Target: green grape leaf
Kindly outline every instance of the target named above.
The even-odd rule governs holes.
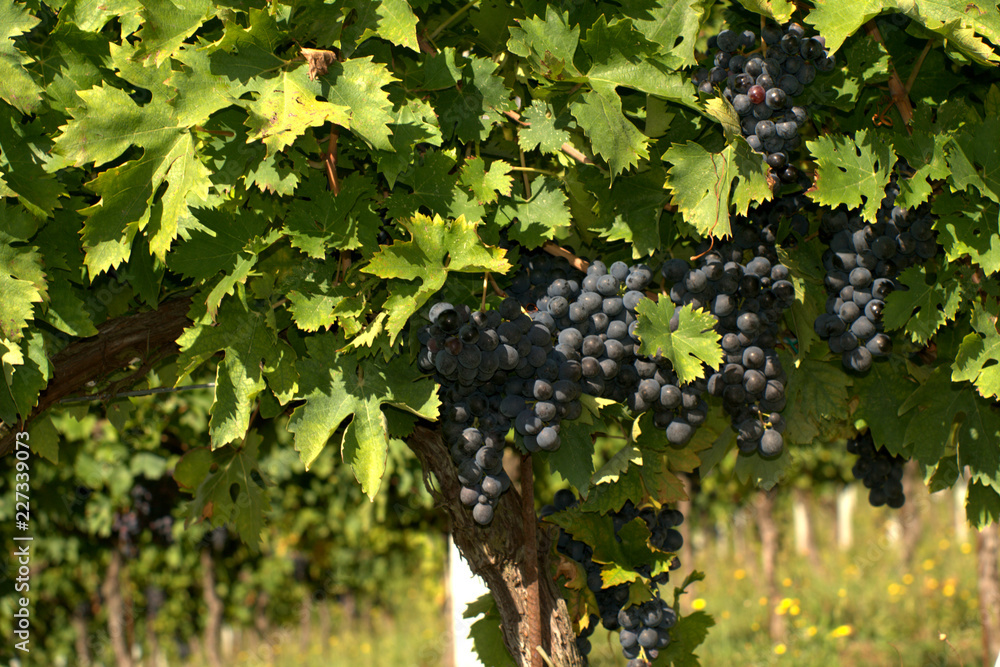
[[[575,123],[569,114],[565,113],[556,116],[548,102],[536,99],[523,113],[521,120],[529,126],[518,128],[518,141],[521,148],[525,151],[531,151],[537,148],[545,154],[554,154],[560,152],[562,145],[570,141],[570,135],[567,130],[575,128]]]
[[[913,457],[928,466],[935,465],[944,454],[952,435],[957,446],[959,468],[970,467],[972,479],[1000,490],[1000,450],[996,447],[1000,439],[1000,413],[987,401],[981,398],[969,384],[952,384],[950,366],[944,365],[937,368],[920,387],[916,389],[900,408],[900,415],[909,415],[903,445],[913,443]]]
[[[805,21],[826,39],[826,46],[830,53],[837,51],[848,37],[856,32],[865,23],[885,10],[894,10],[897,6],[897,0],[858,0],[848,3],[837,0],[816,0]]]
[[[441,91],[434,104],[440,127],[449,137],[453,136],[463,142],[486,141],[495,125],[503,118],[502,113],[514,109],[511,90],[507,88],[502,77],[496,71],[499,65],[491,60],[474,56],[470,58],[455,55],[456,64],[461,59],[465,61],[462,66],[463,79],[461,89],[456,87]]]
[[[996,53],[994,45],[1000,44],[1000,17],[986,5],[982,5],[954,0],[949,2],[921,3],[911,0],[897,0],[900,10],[915,21],[944,38],[948,47],[959,49],[968,57],[984,65],[1000,63],[1000,56]],[[986,36],[993,45],[983,41],[978,35]]]
[[[811,443],[819,432],[818,425],[821,420],[840,417],[846,413],[848,408],[848,390],[850,379],[839,366],[839,358],[835,365],[806,357],[796,363],[790,355],[781,352],[779,359],[788,376],[786,391],[787,408],[783,412],[786,422],[785,440],[792,443],[803,444]]]
[[[598,483],[592,486],[587,498],[586,509],[600,512],[619,511],[627,500],[641,498],[644,491],[638,464],[629,468],[625,474],[615,475],[614,482]],[[594,475],[594,480],[601,478],[600,472]]]
[[[170,269],[182,275],[200,280],[206,280],[222,272],[233,272],[241,258],[246,259],[244,252],[253,239],[263,234],[267,223],[266,219],[247,210],[194,209],[195,218],[201,223],[201,228],[191,233],[188,240],[177,245],[168,258],[168,265]]]
[[[98,331],[94,325],[90,314],[86,309],[84,301],[80,298],[80,294],[70,281],[69,275],[64,270],[49,271],[48,296],[50,301],[42,319],[58,329],[73,336],[86,337],[97,335]]]
[[[384,307],[389,314],[386,326],[392,343],[412,315],[435,293],[444,286],[448,274],[456,272],[475,273],[485,272],[506,273],[511,267],[503,249],[484,247],[476,232],[477,222],[468,222],[462,217],[448,222],[436,214],[433,219],[418,214],[410,222],[398,221],[411,234],[411,240],[383,247],[361,271],[383,278],[392,279],[389,286],[390,296]],[[419,279],[421,284],[413,283]]]
[[[890,57],[885,45],[869,36],[855,40],[847,50],[846,55],[849,71],[866,84],[880,83],[890,79]]]
[[[326,259],[328,249],[354,249],[377,246],[377,235],[381,220],[376,210],[378,196],[375,184],[370,177],[357,173],[352,173],[340,181],[340,192],[336,195],[326,189],[325,181],[313,179],[298,189],[296,203],[285,220],[284,232],[289,235],[292,246],[300,249],[311,258]]]
[[[867,222],[874,223],[876,214],[884,195],[895,160],[895,154],[888,136],[873,132],[870,136],[868,130],[858,130],[854,139],[846,135],[824,134],[806,144],[817,163],[814,188],[807,192],[811,199],[821,205],[833,208],[843,205],[850,209],[861,208],[861,215]]]
[[[136,59],[141,61],[150,60],[158,67],[178,51],[185,40],[196,32],[205,21],[215,15],[215,6],[207,0],[183,0],[179,5],[167,0],[143,0],[140,14],[143,20],[141,29],[138,34],[140,38]]]
[[[926,344],[938,329],[947,322],[954,319],[962,302],[962,286],[953,276],[940,274],[936,278],[928,275],[924,266],[914,266],[907,269],[899,276],[899,281],[909,289],[897,290],[887,296],[882,319],[887,330],[904,328],[915,343]]]
[[[462,217],[471,221],[482,219],[486,208],[477,202],[472,194],[457,186],[459,175],[455,171],[456,160],[452,151],[428,151],[424,156],[422,163],[399,177],[399,181],[411,187],[413,191],[408,193],[398,186],[386,201],[386,208],[389,216],[395,219],[409,218],[420,212],[457,218]]]
[[[1000,523],[1000,493],[993,487],[974,481],[968,485],[966,501],[966,517],[973,528],[980,529],[992,523]]]
[[[14,248],[5,241],[0,240],[0,330],[4,337],[15,341],[20,339],[28,321],[33,319],[33,303],[41,303],[47,297],[47,287],[42,266],[42,259],[35,248],[27,247]]]
[[[599,200],[594,212],[598,215],[596,221],[588,226],[588,230],[611,242],[622,241],[631,246],[633,259],[651,255],[661,248],[660,219],[669,197],[662,186],[667,174],[661,164],[651,164],[648,169],[636,173],[625,179],[618,179],[608,190],[594,171],[589,173],[595,178],[586,180],[587,184],[592,184],[591,191]]]
[[[88,186],[102,198],[98,203],[81,211],[88,218],[82,235],[86,252],[86,264],[92,275],[96,275],[127,260],[133,238],[139,229],[149,225],[151,234],[150,249],[162,260],[177,234],[180,218],[190,215],[189,200],[207,200],[211,173],[198,158],[193,133],[173,120],[166,105],[152,103],[140,107],[122,90],[106,85],[79,92],[85,106],[70,111],[73,117],[55,140],[55,149],[70,166],[82,166],[89,163],[101,164],[115,160],[132,145],[143,148],[142,157],[101,172]],[[159,200],[162,205],[155,220],[151,220],[151,205],[155,194],[164,182],[167,186]]]
[[[17,197],[21,204],[37,218],[51,218],[55,209],[61,206],[60,197],[64,195],[64,187],[52,175],[45,173],[39,154],[48,150],[49,132],[41,122],[22,124],[15,116],[19,114],[7,105],[0,106],[0,167],[5,167],[0,174],[6,176],[6,186],[0,184],[1,196]],[[5,80],[0,74],[0,87]]]
[[[678,324],[672,332],[671,320],[675,312],[675,305],[668,299],[662,298],[657,302],[647,299],[642,299],[636,307],[638,323],[635,332],[640,341],[639,354],[655,358],[662,356],[670,360],[681,386],[704,376],[703,364],[711,368],[717,367],[723,360],[723,353],[719,343],[721,338],[714,328],[717,322],[713,315],[702,309],[694,310],[690,304],[678,310]]]
[[[486,593],[476,601],[468,604],[463,614],[463,618],[470,619],[477,619],[471,625],[468,637],[472,639],[476,657],[486,664],[493,665],[497,667],[517,667],[505,644],[501,624],[501,618],[492,593]]]
[[[409,3],[405,0],[380,0],[378,11],[380,18],[376,35],[397,45],[406,47],[416,52],[420,50],[416,32],[417,19]]]
[[[986,101],[987,117],[982,121],[966,123],[965,131],[958,132],[949,146],[948,159],[956,186],[960,189],[964,189],[969,185],[976,187],[982,195],[1000,204],[1000,145],[1000,120],[996,116],[996,110],[1000,109],[1000,88],[993,84],[988,92]],[[994,114],[989,114],[990,109],[994,110]]]
[[[962,341],[952,367],[952,381],[956,382],[967,381],[972,382],[983,397],[994,398],[1000,395],[1000,333],[997,328],[997,311],[985,308],[983,303],[976,303],[972,318],[972,325],[974,332],[966,335]]]
[[[4,384],[0,386],[0,420],[8,424],[14,424],[19,417],[26,418],[37,403],[39,394],[47,385],[53,371],[53,367],[48,357],[45,340],[40,332],[29,329],[20,343],[0,337],[0,360],[2,367]]]
[[[217,326],[207,311],[176,340],[181,351],[177,361],[178,377],[185,376],[220,351],[225,355],[217,370],[217,385],[209,428],[214,449],[246,436],[254,401],[265,386],[265,376],[274,392],[284,404],[297,390],[294,373],[289,373],[289,369],[294,367],[295,354],[288,344],[277,337],[267,319],[269,314],[247,309],[239,299],[227,299],[219,309]]]
[[[258,449],[263,437],[252,431],[241,448],[227,447],[213,451],[208,448],[195,448],[186,453],[178,462],[174,470],[174,477],[181,489],[195,495],[187,510],[187,522],[206,520],[213,526],[220,526],[232,522],[244,543],[255,551],[265,525],[264,514],[270,510],[270,499],[265,487],[266,482],[258,461]]]
[[[560,475],[576,488],[581,496],[586,494],[591,479],[595,471],[595,464],[594,460],[595,444],[592,434],[596,431],[603,431],[606,427],[604,421],[600,419],[598,405],[592,400],[580,400],[583,408],[579,418],[570,421],[564,420],[561,423],[560,437],[562,441],[572,444],[547,454],[546,460],[551,470]]]
[[[953,262],[967,256],[982,268],[987,275],[1000,271],[1000,206],[968,191],[959,194],[946,191],[935,196],[932,210],[935,215],[934,228],[937,232],[936,242],[943,247],[948,261]]]
[[[307,67],[300,66],[290,71],[281,72],[276,76],[265,80],[257,89],[258,97],[246,105],[248,116],[246,123],[249,129],[248,138],[252,141],[261,141],[267,148],[267,154],[272,155],[290,145],[311,127],[319,126],[329,122],[350,128],[352,111],[350,107],[319,100],[321,84],[311,79]]]
[[[688,499],[683,483],[677,475],[667,467],[668,457],[654,450],[654,448],[662,449],[666,439],[662,431],[650,428],[643,432],[639,439],[639,445],[643,453],[643,464],[640,468],[640,473],[647,492],[650,497],[662,505],[675,503],[679,501]],[[645,443],[653,441],[653,447],[645,447]]]
[[[790,19],[795,9],[794,5],[786,0],[739,0],[741,5],[745,8],[750,11],[772,19],[778,23],[785,23]]]
[[[376,151],[375,155],[381,172],[385,177],[390,188],[394,188],[398,176],[416,162],[415,151],[418,145],[424,143],[440,147],[442,139],[440,127],[432,106],[426,100],[410,99],[407,104],[396,110],[390,140],[394,151]]]
[[[671,67],[677,68],[696,64],[695,50],[699,31],[712,2],[705,0],[683,0],[679,2],[655,3],[627,3],[622,6],[621,12],[632,18],[636,29],[650,41],[659,45],[660,52],[669,56]]]
[[[552,239],[563,229],[569,228],[572,224],[572,219],[567,203],[567,198],[558,180],[547,176],[543,176],[531,182],[532,194],[530,199],[523,198],[523,187],[518,183],[514,188],[514,196],[502,198],[497,208],[496,221],[500,226],[509,227],[509,237],[530,249],[538,247]]]
[[[655,56],[659,49],[658,45],[650,41],[640,32],[635,29],[632,19],[615,19],[609,24],[605,15],[601,14],[587,31],[584,39],[580,41],[581,47],[595,64],[619,60],[623,62],[633,62],[645,56]]]
[[[757,454],[745,455],[740,453],[736,459],[736,463],[733,474],[742,484],[751,484],[768,491],[781,481],[787,477],[787,471],[791,464],[791,458],[787,444],[777,458],[768,460]]]
[[[62,437],[52,422],[51,413],[44,413],[32,421],[29,428],[30,438],[29,444],[32,451],[54,464],[59,464],[59,444]]]
[[[621,541],[616,540],[611,516],[583,510],[579,507],[575,507],[552,515],[547,520],[559,526],[575,539],[593,547],[593,562],[601,564],[613,564],[621,568],[633,570],[638,565],[651,565],[663,557],[659,554],[655,554],[647,544],[651,534],[643,521],[637,518],[626,524],[618,531]]]
[[[648,158],[647,139],[622,112],[621,98],[613,91],[594,89],[584,94],[581,99],[571,105],[571,110],[579,125],[590,140],[595,152],[607,161],[611,169],[613,179],[617,175],[638,164],[639,160]]]
[[[707,639],[709,629],[715,625],[714,619],[703,611],[695,611],[683,616],[679,617],[676,623],[670,630],[671,642],[667,647],[661,650],[657,661],[675,667],[699,667],[701,663],[694,650]]]
[[[561,14],[549,4],[544,20],[539,17],[518,20],[518,27],[510,27],[510,38],[507,45],[510,52],[529,60],[536,70],[548,79],[563,79],[567,75],[577,77],[580,73],[572,61],[579,41],[580,26],[569,27],[568,11]]]
[[[491,163],[487,171],[485,161],[477,157],[472,157],[465,161],[461,172],[460,183],[470,190],[480,204],[496,202],[498,194],[505,196],[510,196],[513,179],[509,174],[513,166],[502,160],[496,160]]]
[[[904,446],[904,434],[909,420],[900,416],[900,410],[915,388],[904,370],[894,359],[887,362],[874,362],[867,374],[854,379],[851,394],[856,400],[856,407],[852,415],[856,419],[862,419],[867,423],[877,445],[885,446],[891,454],[903,454]]]
[[[32,15],[24,5],[16,2],[4,2],[0,8],[0,98],[25,114],[33,114],[42,105],[43,91],[24,67],[26,63],[32,62],[31,58],[24,55],[15,47],[14,38],[28,32],[39,23],[39,19]]]
[[[738,214],[745,214],[751,202],[769,200],[772,195],[767,179],[767,168],[760,155],[755,155],[741,138],[734,143],[726,146],[721,153],[711,153],[698,143],[673,144],[661,157],[670,164],[665,185],[672,193],[671,202],[684,217],[685,221],[693,225],[701,235],[721,238],[731,234],[730,207],[734,206]],[[734,188],[733,181],[738,179]]]
[[[295,447],[308,470],[327,443],[345,420],[351,418],[343,432],[340,455],[351,467],[364,492],[372,499],[377,492],[384,472],[388,446],[387,420],[382,410],[383,404],[403,409],[425,419],[436,420],[440,403],[436,393],[436,386],[430,379],[421,379],[419,372],[407,359],[398,357],[387,363],[375,358],[359,359],[356,353],[342,352],[343,342],[340,336],[328,333],[306,339],[309,355],[296,363],[305,404],[294,409],[287,428],[295,437]]]

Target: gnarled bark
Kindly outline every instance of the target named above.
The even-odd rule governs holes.
[[[191,304],[189,297],[163,303],[157,310],[124,315],[99,324],[97,335],[70,344],[53,358],[53,378],[41,394],[37,405],[19,426],[23,428],[35,418],[60,400],[81,391],[90,381],[98,381],[126,367],[135,358],[143,359],[144,367],[132,377],[138,382],[150,369],[145,366],[150,361],[177,352],[176,340],[191,323],[186,314]],[[0,437],[0,458],[12,452],[17,429],[9,428],[8,432]]]
[[[446,510],[451,518],[454,541],[474,572],[483,578],[493,595],[499,611],[504,642],[517,664],[526,667],[531,666],[536,650],[527,640],[528,635],[527,620],[530,616],[530,604],[527,593],[531,580],[524,562],[527,554],[525,528],[520,505],[520,497],[513,488],[502,496],[491,524],[485,527],[475,524],[470,511],[459,502],[460,485],[448,450],[436,432],[418,426],[407,443],[421,462],[426,473],[433,473],[438,483],[437,489],[429,488],[439,506]],[[542,623],[541,647],[556,665],[563,667],[582,667],[583,661],[576,648],[570,615],[551,576],[548,559],[550,540],[544,532],[536,531],[538,549],[537,584]]]

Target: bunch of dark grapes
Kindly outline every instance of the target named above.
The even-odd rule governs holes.
[[[579,293],[582,273],[574,268],[564,259],[542,252],[531,252],[520,256],[520,269],[506,290],[507,294],[515,298],[524,308],[546,311],[547,299],[562,297],[572,301]]]
[[[712,69],[698,69],[693,78],[700,92],[714,95],[717,87],[721,87],[724,98],[731,103],[740,118],[742,133],[753,150],[766,154],[766,161],[774,177],[785,183],[795,182],[799,175],[790,153],[800,146],[799,130],[807,119],[806,109],[795,104],[795,100],[816,77],[817,71],[826,72],[833,70],[835,60],[827,54],[823,37],[807,37],[802,25],[788,22],[784,27],[770,26],[763,29],[764,47],[758,52],[758,35],[749,29],[740,33],[726,29],[709,40],[709,49],[715,49]]]
[[[511,484],[502,466],[505,437],[512,424],[502,405],[504,386],[519,367],[523,368],[534,351],[528,335],[532,328],[531,320],[522,314],[515,301],[505,302],[503,311],[473,312],[467,307],[443,302],[433,305],[430,310],[431,324],[420,331],[418,336],[422,346],[418,361],[421,370],[436,373],[438,381],[445,389],[442,393],[444,419],[442,432],[457,467],[459,481],[463,484],[459,499],[472,510],[473,518],[482,525],[490,523],[499,497]]]
[[[584,570],[588,587],[595,596],[601,623],[608,630],[618,629],[617,615],[622,606],[627,603],[629,595],[629,586],[621,583],[604,589],[601,573],[603,565],[593,562],[593,548],[578,540],[573,539],[570,535],[560,528],[556,546],[558,552],[581,564]],[[544,506],[539,513],[543,518],[557,512],[575,507],[579,502],[571,490],[563,489],[556,493],[553,504]]]
[[[548,293],[537,301],[538,308],[551,318],[558,333],[556,350],[570,360],[579,364],[581,389],[584,393],[625,403],[635,415],[652,409],[656,427],[664,429],[671,445],[682,448],[707,417],[707,406],[701,397],[705,389],[704,380],[681,387],[669,361],[663,357],[651,358],[638,353],[639,340],[636,334],[636,309],[646,296],[645,291],[652,280],[652,271],[644,264],[629,266],[623,262],[615,262],[609,267],[601,261],[594,261],[589,266],[578,290],[561,293],[559,281],[553,282]]]
[[[140,515],[145,517],[149,515],[151,510],[150,503],[152,499],[152,494],[146,487],[141,484],[135,484],[129,493],[132,499],[132,507]]]
[[[664,507],[657,511],[651,507],[637,509],[630,499],[623,504],[622,509],[612,514],[614,530],[617,540],[621,541],[617,534],[628,523],[637,518],[641,518],[650,532],[650,544],[658,550],[673,553],[678,553],[683,545],[683,536],[675,529],[684,522],[684,515],[678,510]],[[669,572],[662,572],[652,577],[650,566],[640,566],[637,572],[654,583],[661,585],[668,583],[669,579]],[[681,564],[676,557],[670,566],[670,570],[676,570]]]
[[[903,470],[906,459],[898,455],[892,455],[884,447],[876,447],[870,430],[847,441],[847,451],[859,457],[851,470],[856,479],[860,479],[869,490],[869,502],[874,507],[888,506],[895,509],[901,508],[906,503],[902,484]]]
[[[900,272],[911,265],[933,258],[938,252],[932,217],[894,205],[899,189],[894,177],[888,187],[873,224],[866,223],[856,212],[851,215],[841,209],[826,217],[821,228],[821,237],[830,244],[823,257],[827,293],[826,312],[817,317],[814,323],[815,332],[827,342],[832,353],[840,355],[845,368],[861,373],[868,371],[874,359],[887,357],[892,349],[892,340],[884,331],[882,317],[886,296],[901,286],[897,279]]]
[[[802,187],[800,191],[792,193],[761,203],[749,210],[746,217],[737,218],[732,227],[733,238],[731,243],[740,249],[752,251],[753,255],[765,257],[773,264],[780,264],[777,249],[779,242],[784,247],[793,248],[797,246],[799,240],[805,238],[809,231],[809,221],[802,212],[812,205],[804,193],[811,185],[805,176],[800,176],[799,183]]]
[[[621,629],[619,638],[623,654],[627,659],[637,661],[640,666],[657,659],[660,651],[671,643],[670,629],[677,623],[677,613],[658,595],[651,600],[623,609],[619,612],[618,619]]]
[[[118,547],[123,555],[127,558],[134,558],[137,553],[135,544],[135,540],[141,532],[140,520],[137,511],[133,509],[127,511],[115,513],[113,519],[113,532],[116,536],[118,541]]]
[[[776,262],[777,257],[773,245],[761,247],[756,233],[738,223],[734,227],[734,241],[702,255],[696,267],[691,269],[686,261],[678,259],[668,260],[660,270],[670,287],[670,298],[677,305],[706,309],[717,318],[716,330],[722,337],[721,343],[725,357],[722,365],[709,374],[706,385],[709,395],[720,397],[738,435],[737,442],[741,451],[748,454],[756,452],[766,457],[778,456],[783,448],[784,421],[780,414],[785,405],[785,375],[775,348],[778,338],[778,328],[784,311],[794,302],[795,292],[787,267]],[[743,263],[748,254],[752,258]]]
[[[651,660],[656,658],[658,651],[670,643],[668,631],[676,621],[674,610],[660,606],[659,598],[641,605],[626,608],[630,589],[626,583],[604,588],[601,574],[602,566],[593,561],[593,549],[584,543],[574,539],[561,529],[556,550],[582,565],[586,574],[588,587],[595,595],[601,622],[605,628],[612,631],[622,628],[621,641],[623,653],[627,659],[638,658],[641,648]],[[638,509],[629,499],[620,510],[611,514],[615,537],[620,541],[619,532],[625,525],[637,518],[641,518],[651,532],[650,545],[662,551],[677,553],[683,545],[683,538],[675,528],[683,522],[683,515],[677,510],[664,507],[658,511],[650,507]],[[563,489],[556,493],[553,504],[544,506],[541,511],[542,517],[574,507],[579,503],[572,491]],[[669,582],[669,571],[663,571],[653,577],[651,565],[637,567],[636,572],[651,584],[663,585]],[[589,639],[583,647],[578,637],[578,646],[584,656],[589,651]],[[670,572],[680,567],[680,561],[675,556],[669,567]],[[648,628],[650,632],[642,633]]]

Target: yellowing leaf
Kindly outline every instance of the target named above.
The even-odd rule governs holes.
[[[361,271],[391,280],[389,284],[390,297],[384,306],[389,315],[386,326],[392,343],[412,315],[436,292],[444,285],[449,272],[477,273],[482,272],[506,273],[510,268],[503,249],[486,247],[476,233],[477,222],[468,222],[462,217],[452,221],[447,221],[436,215],[432,218],[418,214],[408,223],[401,223],[411,235],[411,240],[383,247]]]

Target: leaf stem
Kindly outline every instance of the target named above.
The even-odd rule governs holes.
[[[480,0],[471,0],[470,2],[455,12],[449,17],[430,34],[429,38],[432,42],[440,33],[452,23],[476,5]]]
[[[578,257],[571,252],[561,247],[553,241],[549,241],[542,245],[542,250],[554,256],[564,258],[575,268],[581,271],[585,272],[589,266],[589,262]]]
[[[328,142],[328,147],[324,157],[330,190],[333,190],[334,196],[338,196],[340,191],[340,185],[337,173],[337,152],[339,136],[339,126],[334,123]]]
[[[515,171],[524,172],[545,174],[550,176],[559,177],[560,175],[559,173],[554,171],[535,168],[525,167],[512,166],[510,171]]]
[[[525,199],[530,201],[531,195],[530,182],[528,176],[524,152],[523,149],[519,149],[519,154],[521,167],[520,171],[521,171],[525,192]]]
[[[912,129],[911,125],[913,113],[913,109],[906,90],[903,85],[894,65],[890,62],[890,71],[891,75],[888,83],[891,96],[902,118],[908,133],[912,135]],[[884,41],[878,28],[874,20],[870,20],[865,25],[867,34],[885,47]]]
[[[925,59],[933,45],[935,40],[933,38],[928,40],[916,62],[912,71],[904,87],[904,88],[908,95],[922,66]]]

